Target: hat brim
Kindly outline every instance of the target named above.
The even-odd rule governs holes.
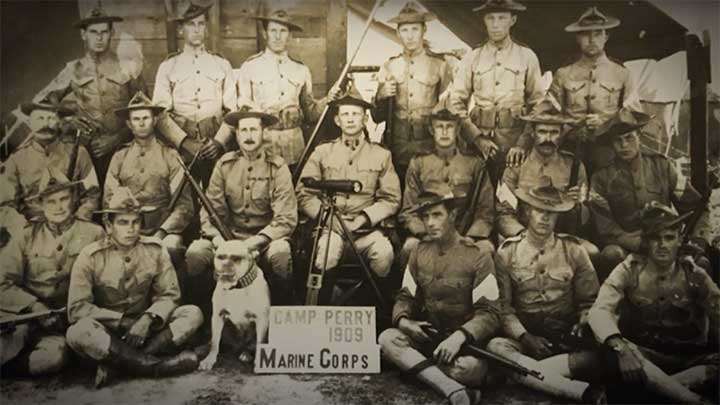
[[[134,106],[130,107],[126,107],[118,109],[114,111],[117,116],[124,119],[128,119],[130,111],[141,110],[151,110],[154,115],[158,115],[162,113],[166,110],[164,107],[158,106]]]
[[[432,113],[427,117],[429,117],[429,121],[456,121],[460,120],[460,116],[459,115],[450,113],[451,114],[445,113]]]
[[[83,29],[90,25],[94,24],[103,23],[112,23],[119,22],[123,21],[123,18],[115,16],[104,16],[100,17],[94,17],[82,19],[74,24],[74,28]]]
[[[424,23],[435,20],[437,19],[436,15],[432,13],[428,12],[424,12],[413,16],[397,16],[390,19],[388,21],[389,24],[394,24],[401,25],[399,24],[420,23]]]
[[[530,123],[534,123],[554,125],[576,125],[580,122],[578,120],[568,117],[559,116],[551,115],[524,115],[517,118],[523,121]]]
[[[329,103],[329,106],[334,107],[338,107],[344,105],[353,105],[361,107],[365,109],[369,109],[373,108],[373,104],[370,103],[364,100],[353,97],[347,96],[342,97]]]
[[[74,188],[82,184],[82,181],[74,181],[70,182],[54,185],[42,191],[33,194],[24,198],[25,201],[33,201],[51,194],[53,194],[66,189],[70,188]]]
[[[641,129],[646,126],[650,121],[636,124],[619,123],[615,123],[607,129],[599,128],[595,130],[597,142],[601,144],[610,144],[616,137],[627,134],[634,131]]]
[[[275,22],[287,26],[290,31],[297,32],[301,32],[304,30],[300,26],[291,22],[275,18],[262,16],[254,16],[250,18],[262,21],[269,22]]]
[[[642,230],[643,235],[650,235],[655,234],[663,230],[675,227],[683,222],[695,212],[691,211],[683,214],[672,220],[665,222],[661,222],[659,221],[648,227],[643,227]]]
[[[437,200],[431,201],[427,201],[417,204],[411,208],[406,212],[409,214],[417,214],[427,210],[432,207],[442,204],[449,204],[452,208],[456,208],[460,207],[465,200],[465,197],[453,197],[451,198],[444,198]]]
[[[514,4],[505,6],[489,5],[483,5],[472,9],[473,12],[478,13],[505,12],[509,12],[514,13],[522,12],[526,11],[526,7],[520,4]]]
[[[58,105],[53,105],[31,102],[33,103],[23,103],[19,106],[22,113],[28,116],[35,110],[42,110],[55,112],[61,117],[65,117],[69,116],[74,115],[74,111],[68,108]]]
[[[94,211],[95,214],[142,214],[151,212],[155,211],[159,209],[159,207],[153,206],[144,206],[131,209],[110,209],[110,208]]]
[[[223,120],[228,125],[235,127],[240,120],[247,118],[260,118],[263,127],[269,127],[276,124],[279,120],[275,117],[269,114],[259,112],[249,111],[245,112],[237,111],[236,112],[232,112],[226,115]]]
[[[525,203],[535,208],[551,212],[560,213],[572,210],[575,205],[574,201],[563,201],[556,203],[550,203],[531,195],[526,189],[518,189],[514,192],[516,197]]]
[[[201,15],[206,13],[212,6],[212,4],[205,6],[198,6],[198,8],[191,13],[178,17],[170,18],[169,21],[181,23],[187,21],[191,20]]]
[[[615,28],[620,25],[620,20],[612,17],[607,17],[607,21],[603,23],[597,24],[586,25],[582,25],[577,22],[575,22],[565,27],[566,32],[574,33],[586,31],[599,30],[605,30]]]

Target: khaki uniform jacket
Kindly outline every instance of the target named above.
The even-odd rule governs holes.
[[[526,332],[542,335],[543,323],[546,319],[558,320],[570,325],[586,320],[588,312],[598,294],[599,284],[597,276],[588,255],[576,237],[564,234],[557,234],[541,249],[529,244],[524,233],[505,240],[498,250],[496,257],[496,264],[504,312],[502,324],[505,335],[517,340]]]
[[[66,306],[71,269],[79,253],[85,246],[103,238],[105,234],[102,228],[95,224],[81,220],[71,219],[70,223],[63,226],[61,232],[52,231],[46,222],[31,222],[24,229],[22,233],[13,238],[6,248],[0,251],[0,311],[12,313],[20,313],[30,308],[35,302],[40,301],[52,309]]]
[[[126,251],[121,250],[109,236],[89,245],[81,251],[73,267],[70,282],[68,302],[68,318],[71,324],[87,317],[104,323],[111,327],[116,327],[124,314],[136,319],[144,313],[156,315],[166,322],[169,316],[178,305],[181,297],[176,274],[167,251],[156,238],[141,237],[135,246]]]
[[[499,325],[500,316],[499,293],[492,256],[489,252],[476,246],[473,241],[455,234],[454,239],[446,247],[442,247],[436,242],[421,242],[411,254],[403,279],[402,286],[393,309],[393,324],[397,325],[401,318],[406,317],[413,320],[426,320],[439,330],[451,332],[463,328],[477,341],[481,343],[485,342],[494,335]]]
[[[478,165],[485,165],[484,161],[479,158],[463,154],[455,150],[454,155],[447,157],[441,157],[437,152],[424,154],[417,156],[411,160],[406,176],[406,184],[403,197],[403,206],[400,217],[408,231],[414,235],[421,235],[426,232],[423,222],[417,214],[408,214],[407,211],[417,204],[418,197],[422,192],[427,191],[442,195],[450,191],[455,195],[465,195],[469,200],[473,185],[473,176]],[[477,238],[486,238],[491,234],[494,218],[493,188],[489,176],[485,175],[480,191],[480,198],[475,211],[474,220],[466,236]]]
[[[254,160],[250,160],[240,150],[224,154],[215,166],[206,194],[211,204],[223,222],[238,236],[262,234],[273,240],[289,237],[297,224],[297,202],[289,169],[281,157],[271,156],[264,152]],[[202,233],[210,239],[221,234],[212,223],[204,208],[201,212]]]
[[[613,270],[600,289],[599,295],[589,314],[589,323],[599,342],[604,343],[609,337],[620,333],[637,344],[667,353],[674,353],[673,349],[693,348],[706,352],[709,331],[716,333],[720,327],[720,290],[707,273],[703,269],[685,270],[677,262],[672,272],[660,274],[652,270],[653,265],[645,256],[631,254]],[[626,310],[619,311],[622,304]]]
[[[546,160],[533,148],[523,163],[518,167],[505,167],[499,188],[506,186],[513,194],[520,188],[529,189],[539,186],[540,178],[544,176],[550,177],[554,186],[561,189],[569,188],[574,158],[572,154],[561,150],[550,158]],[[517,210],[512,203],[502,196],[498,196],[497,206],[498,210],[498,232],[505,237],[517,235],[526,228],[521,224],[518,218]],[[584,164],[579,162],[577,178],[577,184],[581,189],[588,190],[588,180]],[[564,222],[575,222],[576,211],[573,210],[566,214],[561,214],[562,219],[558,221],[558,225]]]
[[[10,156],[6,163],[5,169],[8,181],[15,187],[16,205],[19,212],[29,219],[43,215],[37,201],[26,202],[24,198],[37,193],[42,172],[47,167],[53,167],[66,174],[69,167],[73,144],[63,139],[58,138],[45,147],[33,140],[27,143]],[[83,146],[79,146],[73,179],[82,181],[86,191],[80,197],[78,215],[85,219],[89,219],[92,212],[96,210],[99,205],[100,193],[99,184],[96,172],[89,154]]]
[[[413,156],[424,149],[432,147],[433,141],[432,137],[428,131],[429,120],[428,116],[438,104],[440,98],[452,81],[452,69],[446,62],[443,56],[424,49],[412,56],[402,53],[389,59],[382,65],[378,75],[378,93],[385,86],[387,81],[397,81],[397,92],[394,98],[394,116],[391,122],[393,139],[384,140],[385,144],[389,145],[396,165],[408,165]],[[388,115],[388,99],[376,100],[376,107],[372,111],[373,119],[377,122],[387,121]]]
[[[681,213],[692,209],[701,202],[701,196],[684,176],[678,174],[672,163],[664,156],[657,154],[647,154],[641,151],[639,169],[633,172],[631,166],[617,157],[612,163],[593,174],[589,202],[600,241],[604,244],[611,244],[620,236],[640,230],[640,212],[647,202],[656,201],[668,206],[674,205]],[[695,233],[701,232],[704,224],[695,227]]]
[[[379,145],[371,143],[361,136],[353,148],[345,144],[343,136],[335,140],[318,146],[313,152],[303,170],[301,178],[309,177],[319,180],[350,180],[359,181],[362,185],[362,191],[358,193],[344,194],[340,193],[336,195],[336,205],[339,214],[349,216],[366,215],[369,220],[369,226],[374,227],[383,220],[395,214],[400,209],[401,195],[399,179],[392,163],[390,152]],[[321,202],[318,196],[318,191],[306,189],[300,181],[297,186],[298,204],[305,214],[315,219],[320,212]]]
[[[194,213],[190,186],[186,185],[172,212],[168,215],[168,207],[175,191],[181,182],[184,175],[178,160],[178,152],[154,139],[149,146],[143,147],[136,142],[129,143],[115,153],[110,163],[104,188],[103,200],[106,207],[118,187],[128,187],[132,193],[141,205],[156,207],[156,211],[144,214],[143,230],[149,232],[160,226],[168,234],[180,234],[189,223]],[[161,222],[166,215],[165,221]]]
[[[199,134],[203,136],[212,138],[222,122],[224,110],[232,111],[236,110],[237,90],[235,84],[235,76],[229,61],[218,54],[206,51],[195,53],[189,50],[172,53],[158,66],[153,94],[153,103],[166,108],[175,121],[192,137]],[[162,134],[177,148],[185,137],[166,131]],[[208,129],[204,128],[194,131],[190,127],[194,124],[210,119],[213,125],[208,125]]]

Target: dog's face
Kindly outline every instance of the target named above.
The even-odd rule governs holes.
[[[216,280],[223,285],[231,286],[236,284],[239,279],[252,269],[255,265],[256,254],[250,251],[242,241],[233,240],[221,243],[216,250],[214,258],[214,272]]]

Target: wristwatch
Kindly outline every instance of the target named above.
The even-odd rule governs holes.
[[[616,335],[611,337],[606,340],[606,345],[613,351],[617,353],[620,353],[624,351],[627,347],[627,345],[625,341],[620,335]]]

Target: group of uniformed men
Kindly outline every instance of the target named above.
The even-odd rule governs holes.
[[[620,377],[683,403],[704,402],[692,389],[707,381],[717,381],[717,339],[720,291],[707,273],[713,269],[702,255],[709,249],[702,197],[664,156],[641,152],[639,132],[650,119],[640,108],[628,70],[607,57],[603,48],[618,20],[591,7],[565,30],[576,35],[581,58],[556,72],[549,93],[543,94],[538,56],[510,36],[510,30],[526,7],[512,0],[488,0],[476,9],[487,29],[488,41],[465,56],[455,68],[425,45],[426,23],[435,17],[409,3],[391,20],[405,49],[380,67],[377,97],[370,104],[351,86],[344,94],[336,84],[322,101],[314,99],[309,68],[288,56],[287,45],[293,32],[303,30],[281,9],[260,17],[266,50],[246,60],[235,79],[230,62],[205,48],[209,8],[192,4],[177,18],[185,45],[159,65],[151,100],[139,72],[108,49],[116,18],[97,8],[77,23],[87,53],[69,64],[33,102],[21,105],[33,133],[3,165],[0,314],[13,315],[67,307],[67,319],[50,317],[35,324],[18,326],[2,343],[2,365],[14,375],[36,375],[60,371],[72,351],[98,365],[96,385],[103,385],[114,370],[156,376],[194,371],[204,352],[194,337],[203,323],[203,312],[180,292],[209,302],[211,290],[199,288],[212,272],[214,250],[225,241],[217,224],[183,183],[183,162],[190,162],[212,208],[236,238],[258,253],[273,290],[273,303],[295,304],[290,238],[298,223],[298,213],[316,220],[322,204],[318,191],[293,183],[291,173],[306,146],[301,126],[316,119],[329,103],[342,136],[313,150],[300,177],[361,182],[360,193],[337,193],[334,202],[364,259],[383,284],[394,267],[403,272],[390,327],[379,336],[384,357],[445,395],[452,404],[477,403],[488,369],[487,361],[460,353],[464,343],[478,344],[545,375],[544,380],[511,373],[521,384],[577,401],[603,401],[602,385]],[[324,229],[315,265],[331,279],[348,246],[339,229]],[[386,148],[370,141],[364,130],[368,112],[393,128]],[[406,238],[396,258],[384,225],[397,214],[397,232]],[[450,333],[442,342],[431,342],[425,324]],[[200,210],[200,236],[187,234]],[[74,95],[73,109],[61,102],[68,94]],[[698,218],[689,231],[683,224],[687,217]],[[101,215],[102,227],[89,221]]]

